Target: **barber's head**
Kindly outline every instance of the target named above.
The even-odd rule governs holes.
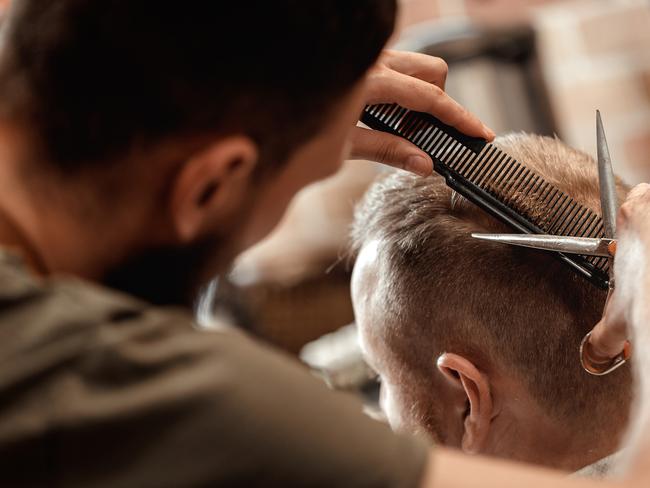
[[[359,254],[353,275],[352,296],[363,349],[370,365],[378,371],[382,382],[381,403],[394,429],[427,432],[439,441],[475,453],[482,453],[575,469],[613,451],[625,422],[630,392],[629,371],[625,368],[600,379],[583,373],[577,356],[581,338],[599,321],[606,295],[550,254],[471,239],[471,233],[508,231],[503,225],[451,191],[440,177],[422,178],[396,172],[375,183],[357,209],[352,237]],[[498,138],[497,145],[592,210],[599,211],[596,163],[587,155],[563,145],[559,140],[527,135],[515,135]]]
[[[393,30],[396,0],[193,2],[134,0],[97,1],[85,0],[15,0],[5,21],[0,58],[0,125],[6,140],[10,136],[24,175],[48,211],[65,204],[70,228],[85,224],[114,248],[114,271],[126,265],[160,275],[161,269],[183,273],[201,252],[222,261],[263,236],[275,224],[293,194],[305,184],[334,172],[342,160],[346,138],[363,106],[361,94],[365,72],[373,64]],[[119,283],[125,275],[136,289],[137,275],[117,272],[113,275]],[[132,252],[135,248],[148,256],[146,262]],[[176,287],[183,287],[186,277],[179,277]]]

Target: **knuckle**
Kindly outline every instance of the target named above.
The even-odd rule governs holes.
[[[455,109],[453,112],[453,117],[450,117],[450,121],[449,124],[454,126],[466,121],[470,119],[472,116],[468,109],[467,110],[464,106],[455,104]]]
[[[381,54],[379,58],[382,61],[388,61],[395,58],[395,57],[399,56],[399,52],[392,49],[384,49]]]
[[[628,204],[624,204],[620,209],[616,219],[619,232],[627,227],[628,222],[630,217],[629,207],[625,206]]]
[[[381,99],[384,95],[390,85],[390,74],[388,70],[380,66],[376,66],[370,71],[367,78],[366,94],[369,99],[365,101],[370,104],[376,100],[374,99]]]
[[[643,197],[647,199],[650,198],[650,184],[646,183],[643,183],[639,185],[641,194]]]
[[[387,71],[390,69],[388,63],[388,59],[385,54],[382,54],[375,62],[371,67],[371,71],[378,72],[382,72]]]
[[[381,75],[381,70],[382,72],[381,66],[377,65],[373,65],[368,72],[367,77],[368,82],[372,84],[372,83],[376,83],[378,79]]]
[[[619,212],[619,218],[620,216],[621,223],[625,223],[631,217],[633,210],[633,204],[631,201],[627,201],[620,207]]]
[[[391,71],[385,66],[381,65],[378,65],[374,67],[370,73],[370,79],[377,83],[382,84],[386,82],[390,79],[391,75]]]
[[[445,95],[445,94],[444,90],[436,85],[430,85],[431,89],[431,92],[434,97],[439,98]]]
[[[642,183],[635,186],[630,192],[628,197],[628,201],[631,201],[642,198],[650,193],[650,185],[646,183]]]
[[[629,193],[627,198],[621,207],[621,210],[625,209],[628,214],[631,214],[637,206],[642,205],[644,201],[648,200],[650,197],[650,185],[643,183],[634,187]]]
[[[455,119],[454,110],[446,103],[445,99],[447,96],[443,89],[435,85],[429,85],[429,94],[426,106],[428,112],[436,116],[446,123],[451,124],[455,123],[455,120],[449,120],[451,119]]]
[[[378,146],[376,155],[378,162],[394,162],[396,158],[397,150],[396,144],[393,142],[384,142]]]
[[[433,59],[435,59],[436,60],[437,68],[445,78],[449,71],[449,68],[447,62],[441,58],[437,57]]]
[[[429,85],[428,90],[428,102],[427,107],[429,112],[434,113],[440,111],[441,104],[441,100],[445,95],[444,91],[439,87],[435,85]]]

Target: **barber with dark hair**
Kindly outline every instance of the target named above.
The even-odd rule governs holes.
[[[466,461],[441,450],[432,465],[425,441],[399,435],[363,416],[357,400],[331,391],[283,355],[235,331],[200,332],[194,327],[190,306],[200,286],[228,266],[234,256],[264,236],[276,223],[293,195],[303,186],[335,172],[346,155],[374,159],[422,174],[432,173],[431,160],[408,142],[354,127],[365,103],[394,102],[433,114],[469,135],[492,139],[494,134],[444,93],[446,64],[428,56],[381,51],[394,28],[395,0],[191,2],[136,0],[14,0],[2,27],[0,67],[0,485],[73,486],[413,486],[435,480],[445,487],[458,468],[467,475]],[[479,462],[471,476],[492,472]]]
[[[395,0],[235,2],[110,1],[70,0],[15,0],[4,22],[0,69],[0,241],[4,245],[0,265],[0,484],[83,486],[202,486],[206,485],[415,486],[424,471],[428,447],[423,441],[394,435],[388,428],[364,417],[356,399],[333,393],[287,357],[237,332],[197,332],[190,307],[201,284],[227,268],[233,257],[265,235],[277,222],[291,198],[302,186],[336,172],[344,156],[374,158],[424,174],[432,172],[428,156],[402,140],[354,127],[364,103],[396,101],[413,108],[430,111],[471,135],[492,138],[491,132],[443,92],[447,66],[438,58],[381,51],[394,28]]]

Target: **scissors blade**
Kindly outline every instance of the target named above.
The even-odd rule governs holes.
[[[586,238],[565,236],[543,235],[513,234],[489,234],[473,233],[472,237],[477,239],[542,250],[584,255],[590,256],[611,257],[615,251],[615,240],[606,238]]]
[[[600,111],[597,111],[597,142],[598,168],[600,191],[601,208],[603,223],[606,238],[614,238],[616,235],[616,219],[618,211],[618,203],[616,189],[616,184],[607,142],[601,118]]]

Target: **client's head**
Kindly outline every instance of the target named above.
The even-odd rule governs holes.
[[[578,360],[579,343],[587,331],[600,320],[606,294],[572,271],[568,266],[547,253],[474,240],[470,233],[508,231],[503,225],[447,188],[441,177],[420,178],[401,172],[388,175],[373,185],[357,209],[352,235],[358,255],[352,282],[352,295],[363,351],[369,363],[382,377],[382,407],[394,429],[429,433],[436,441],[474,453],[478,452],[568,469],[580,468],[614,451],[626,420],[630,394],[630,374],[627,366],[606,377],[591,377],[582,370]],[[554,139],[525,135],[500,137],[495,144],[584,205],[599,213],[597,170],[592,158]]]

